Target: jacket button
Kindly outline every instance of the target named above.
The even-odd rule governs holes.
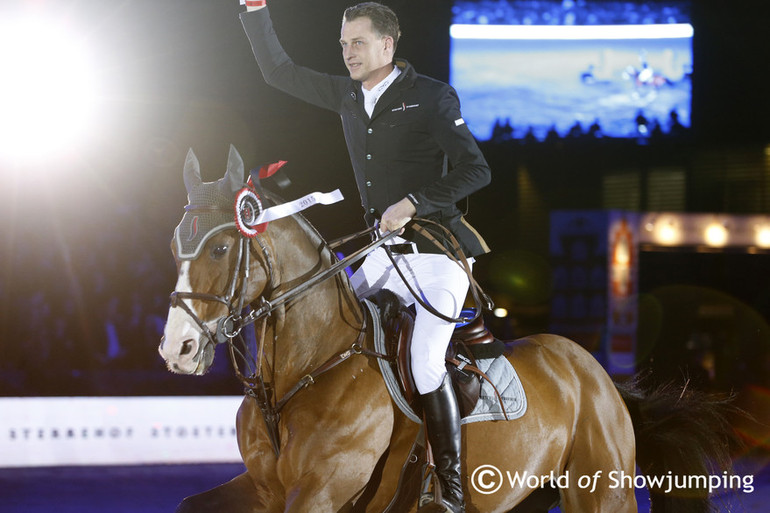
[[[372,155],[371,154],[367,154],[366,157],[367,160],[371,160],[372,159]]]
[[[372,183],[371,181],[367,181],[366,184],[367,187],[371,187]]]
[[[373,129],[372,128],[368,128],[367,132],[368,134],[372,134],[373,133]]]
[[[374,209],[373,207],[369,209],[369,212],[373,214],[375,211],[375,207]]]

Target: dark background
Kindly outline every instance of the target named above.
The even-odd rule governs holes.
[[[99,78],[103,85],[98,126],[87,146],[43,165],[2,164],[0,283],[0,395],[241,393],[222,353],[207,378],[178,377],[165,371],[156,349],[176,275],[168,244],[186,201],[181,175],[185,152],[192,146],[201,162],[204,180],[214,180],[223,175],[229,143],[236,145],[249,168],[280,159],[290,161],[286,169],[294,184],[281,194],[291,199],[312,191],[341,188],[347,200],[340,204],[312,209],[306,214],[328,240],[363,228],[362,214],[337,115],[299,102],[264,84],[238,20],[238,1],[182,0],[108,2],[65,0],[54,3],[22,1],[3,9],[41,9],[74,26],[95,47]],[[548,215],[552,210],[631,207],[646,211],[660,193],[645,186],[650,171],[672,166],[685,171],[687,186],[682,210],[697,212],[765,213],[770,207],[770,136],[768,88],[770,44],[766,34],[770,9],[765,1],[693,0],[692,20],[695,27],[692,132],[688,137],[647,142],[568,140],[527,145],[519,141],[481,144],[494,172],[493,184],[470,199],[468,220],[483,234],[495,252],[478,260],[476,274],[482,284],[513,313],[505,334],[516,336],[548,328]],[[332,73],[345,73],[338,45],[340,18],[348,1],[271,0],[270,7],[278,35],[295,62]],[[765,272],[765,265],[746,265],[728,258],[697,261],[696,256],[643,255],[642,284],[644,294],[681,280],[677,268],[703,268],[702,274],[691,279],[750,306],[766,322],[768,312],[763,283],[752,278]],[[387,2],[400,16],[403,35],[397,54],[409,60],[420,73],[447,80],[451,3],[446,0],[396,0]],[[608,204],[603,179],[620,171],[638,177],[641,195],[636,205]],[[489,272],[509,260],[526,279],[523,286],[511,289]],[[666,374],[676,375],[686,361],[667,354]],[[734,270],[726,286],[707,279]],[[655,276],[645,275],[645,260],[654,262]],[[675,338],[660,347],[679,347],[686,342]],[[639,364],[645,364],[652,350],[646,351]],[[734,386],[729,376],[720,388]],[[693,326],[678,327],[692,335]],[[734,361],[751,356],[739,352]]]

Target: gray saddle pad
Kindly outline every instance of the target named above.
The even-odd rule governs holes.
[[[505,356],[495,358],[481,359],[476,362],[479,369],[487,375],[502,397],[504,407],[509,420],[513,420],[522,416],[526,412],[527,406],[526,396],[520,380],[514,368]],[[499,401],[492,384],[483,378],[479,400],[470,414],[461,420],[461,424],[494,420],[505,420]],[[419,424],[421,420],[409,406],[400,389],[397,378],[388,362],[378,358],[378,364],[389,392],[392,398],[400,410],[411,420]],[[380,322],[379,310],[376,305],[368,300],[363,300],[370,311],[375,334],[374,341],[375,351],[382,353],[386,351],[383,331]]]

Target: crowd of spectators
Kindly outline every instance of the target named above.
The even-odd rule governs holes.
[[[11,249],[5,253],[11,257],[0,273],[0,288],[4,297],[2,326],[3,352],[0,362],[0,395],[137,394],[169,394],[173,390],[155,385],[175,377],[167,370],[157,351],[169,305],[168,298],[176,279],[176,270],[169,247],[173,223],[136,223],[141,218],[138,207],[125,207],[118,214],[84,222],[76,215],[55,229],[49,226],[45,231],[26,230],[23,223],[13,227]],[[228,373],[226,358],[220,358],[212,374]]]
[[[456,0],[453,6],[453,24],[527,25],[602,25],[625,24],[665,24],[690,22],[685,3],[673,1],[663,5],[646,2],[609,1],[603,2],[592,0],[484,0],[479,1],[467,0]]]
[[[490,141],[496,143],[517,140],[527,144],[546,143],[551,143],[561,140],[600,140],[607,137],[602,128],[600,120],[596,120],[586,126],[577,121],[568,129],[561,132],[555,126],[551,126],[544,136],[538,137],[531,126],[526,130],[515,130],[510,118],[497,118],[493,126]],[[662,122],[656,118],[649,119],[641,109],[632,120],[636,129],[634,134],[629,134],[627,138],[637,138],[643,141],[657,141],[669,138],[677,139],[687,135],[690,130],[679,121],[678,113],[674,110],[670,111],[668,120]]]

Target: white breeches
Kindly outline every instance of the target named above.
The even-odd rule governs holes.
[[[469,280],[463,269],[443,254],[416,254],[394,255],[395,261],[413,289],[421,295],[424,301],[446,316],[457,317],[461,312],[469,286]],[[429,393],[440,386],[446,373],[445,355],[455,325],[436,317],[417,303],[411,352],[413,378],[420,394]],[[381,289],[390,289],[407,305],[414,304],[415,300],[394,268],[384,249],[380,247],[366,257],[362,265],[350,279],[358,296],[362,298]]]

